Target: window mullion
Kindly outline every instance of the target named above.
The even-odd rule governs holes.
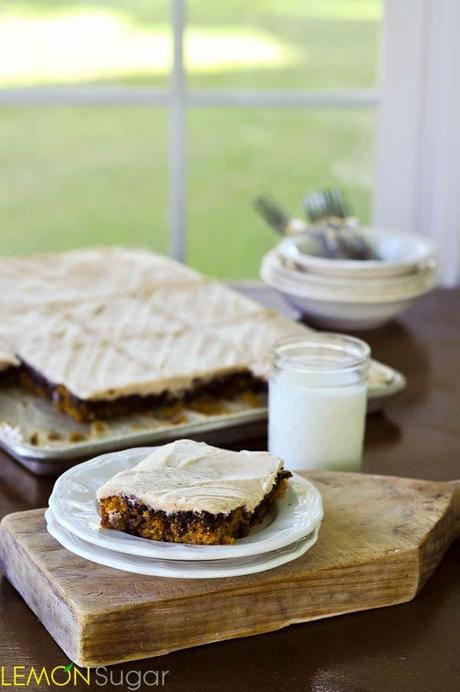
[[[185,7],[185,0],[171,0],[171,17],[173,37],[173,64],[170,79],[170,99],[169,108],[170,112],[169,135],[169,209],[170,251],[172,256],[181,261],[185,260],[186,234],[186,75],[184,61],[184,34],[186,18]]]

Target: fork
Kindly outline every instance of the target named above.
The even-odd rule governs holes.
[[[256,198],[253,205],[269,225],[282,235],[298,235],[304,233],[309,233],[315,236],[320,242],[326,257],[333,258],[346,258],[350,256],[349,253],[344,254],[344,251],[339,246],[334,228],[330,225],[324,225],[316,227],[309,226],[305,221],[299,218],[291,217],[270,197],[264,195]]]
[[[306,221],[300,218],[291,217],[271,198],[265,195],[260,195],[254,201],[254,206],[269,225],[282,235],[291,235],[309,232],[310,228]]]
[[[376,259],[375,255],[367,242],[355,230],[357,226],[357,219],[350,214],[350,208],[340,188],[335,188],[328,190],[314,190],[303,197],[303,204],[306,214],[312,223],[322,222],[327,226],[335,230],[335,240],[344,258],[364,260]]]

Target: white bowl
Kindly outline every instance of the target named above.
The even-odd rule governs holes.
[[[301,297],[316,298],[322,300],[332,300],[340,302],[355,302],[376,303],[415,298],[431,289],[435,285],[436,275],[436,264],[434,260],[421,267],[418,271],[408,275],[396,277],[383,277],[375,279],[367,277],[355,278],[351,279],[340,277],[313,275],[285,266],[276,251],[271,251],[262,259],[262,270],[264,277],[269,277],[270,284]]]
[[[319,287],[287,279],[274,268],[270,257],[265,257],[261,269],[261,277],[265,282],[276,290],[311,323],[320,327],[347,330],[371,329],[379,327],[401,314],[411,306],[419,296],[429,291],[435,283],[435,276],[434,272],[424,281],[409,290],[396,292],[391,291],[391,279],[387,280],[390,285],[386,292],[367,292],[364,286],[359,292],[350,293],[344,290],[331,289],[327,284],[329,277],[324,277],[324,287]]]
[[[357,230],[367,240],[374,252],[382,260],[346,260],[330,259],[321,255],[322,249],[320,242],[311,234],[304,234],[285,238],[278,246],[277,251],[283,259],[294,263],[305,270],[313,274],[350,277],[367,276],[375,278],[380,277],[399,276],[412,273],[420,266],[436,256],[435,246],[431,240],[424,236],[414,233],[369,228]]]
[[[311,298],[297,296],[278,290],[281,294],[292,306],[300,311],[313,324],[319,327],[343,330],[364,330],[377,328],[382,326],[408,309],[415,299],[409,299],[378,304],[372,303],[347,303],[319,300]]]

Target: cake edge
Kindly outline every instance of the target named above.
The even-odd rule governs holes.
[[[11,380],[15,379],[23,387],[37,395],[49,400],[59,412],[66,414],[78,422],[92,422],[98,420],[105,420],[129,415],[133,413],[146,413],[150,410],[167,405],[181,403],[186,406],[202,395],[217,395],[223,398],[233,399],[244,393],[258,394],[266,391],[267,385],[265,380],[255,375],[249,370],[241,370],[208,378],[197,378],[193,386],[179,390],[165,390],[158,394],[138,394],[122,395],[113,399],[82,399],[71,392],[65,385],[53,383],[23,360],[11,375]]]

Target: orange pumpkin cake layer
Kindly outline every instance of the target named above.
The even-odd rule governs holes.
[[[253,525],[261,521],[272,508],[276,500],[284,495],[290,475],[279,459],[267,452],[234,452],[187,440],[180,440],[159,448],[133,468],[117,474],[100,488],[97,494],[102,527],[118,530],[147,539],[178,543],[201,544],[227,544],[247,535]]]

